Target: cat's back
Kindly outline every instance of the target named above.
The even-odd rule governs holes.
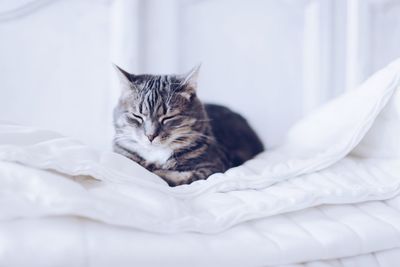
[[[210,121],[213,133],[219,145],[220,145],[224,148],[232,162],[232,166],[237,166],[250,159],[265,149],[261,141],[244,117],[239,114],[234,112],[228,108],[223,106],[211,104],[205,104],[204,106]]]

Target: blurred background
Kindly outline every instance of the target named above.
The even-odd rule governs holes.
[[[400,0],[394,0],[28,0],[1,0],[0,5],[0,119],[53,130],[78,139],[100,149],[110,149],[113,134],[112,109],[119,96],[118,80],[110,63],[114,62],[132,73],[179,73],[187,71],[196,64],[202,63],[198,93],[204,101],[223,104],[245,115],[269,147],[279,144],[288,128],[297,120],[331,98],[356,86],[372,73],[400,55]]]

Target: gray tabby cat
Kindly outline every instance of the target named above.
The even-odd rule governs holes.
[[[186,184],[202,179],[207,179],[212,173],[223,172],[232,167],[240,165],[263,150],[263,144],[243,117],[222,106],[207,104],[203,105],[196,95],[198,67],[192,70],[186,75],[132,75],[117,66],[121,77],[123,90],[118,103],[114,111],[114,124],[116,133],[114,140],[114,151],[127,157],[160,176],[171,186]]]

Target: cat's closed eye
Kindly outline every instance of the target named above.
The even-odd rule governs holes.
[[[160,122],[162,123],[160,124],[165,124],[175,119],[176,118],[178,117],[175,115],[171,115],[173,116],[166,116],[162,118],[161,118]]]
[[[141,116],[134,113],[129,113],[127,116],[128,120],[131,122],[143,123],[144,119]]]

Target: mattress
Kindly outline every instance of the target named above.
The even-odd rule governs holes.
[[[400,238],[400,142],[400,59],[375,74],[357,89],[334,100],[299,122],[290,130],[283,145],[224,173],[211,176],[208,180],[171,188],[163,181],[137,164],[112,152],[98,151],[72,139],[53,132],[4,122],[0,124],[0,266],[244,266],[359,266],[396,266],[399,258]]]

